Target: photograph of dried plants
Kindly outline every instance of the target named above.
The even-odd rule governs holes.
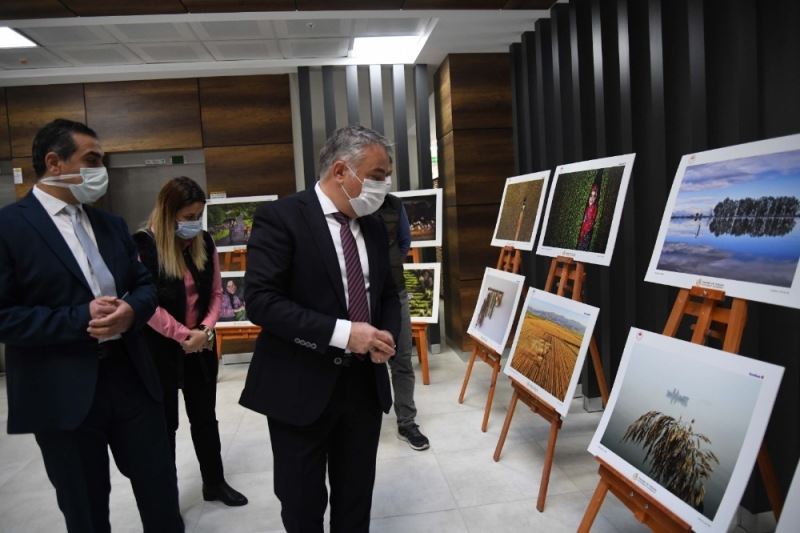
[[[533,289],[529,289],[509,359],[503,371],[556,409],[563,417],[567,413],[579,376],[599,309],[566,298]]]
[[[525,278],[522,276],[493,269],[486,268],[476,307],[468,330],[469,334],[497,352],[502,353],[505,348],[516,312]]]
[[[617,399],[600,443],[694,509],[709,519],[714,519],[740,453],[761,386],[763,381],[738,372],[728,372],[716,366],[703,363],[702,358],[688,357],[683,353],[658,348],[650,344],[634,344]]]
[[[438,322],[438,317],[440,282],[440,263],[405,263],[403,272],[406,291],[408,295],[411,322],[434,323]]]
[[[647,281],[687,287],[704,282],[720,286],[728,295],[800,308],[800,157],[800,134],[683,156],[677,172],[647,275]]]
[[[549,171],[508,178],[505,185],[499,213],[491,246],[513,246],[521,250],[532,250],[541,210],[543,204],[542,199],[546,188],[549,175]]]

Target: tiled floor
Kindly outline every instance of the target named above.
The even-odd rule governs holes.
[[[396,438],[394,414],[386,415],[381,436],[372,513],[372,532],[560,532],[575,531],[597,481],[596,464],[586,449],[601,414],[584,412],[576,399],[559,435],[545,513],[538,513],[535,504],[549,428],[548,424],[520,404],[499,462],[493,462],[492,456],[511,394],[508,378],[500,376],[488,431],[482,434],[480,426],[490,373],[486,365],[477,364],[463,405],[456,402],[465,367],[462,355],[448,350],[431,356],[431,385],[423,386],[418,376],[416,400],[419,413],[417,421],[432,443],[428,451],[416,452]],[[265,418],[245,409],[237,403],[248,365],[223,365],[218,386],[217,408],[227,480],[250,498],[249,506],[231,509],[219,503],[202,501],[201,483],[187,425],[182,425],[178,433],[177,455],[181,509],[189,532],[244,533],[282,531],[279,504],[272,491],[273,464]],[[0,532],[64,532],[63,518],[58,509],[54,492],[45,474],[39,451],[32,436],[5,434],[7,409],[4,379],[0,384],[0,418],[3,428],[0,438]],[[111,519],[114,532],[134,532],[142,530],[130,485],[115,469],[112,474]],[[615,498],[609,494],[592,529],[597,532],[646,531]]]

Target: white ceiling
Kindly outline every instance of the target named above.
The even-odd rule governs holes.
[[[291,72],[299,66],[358,64],[357,60],[347,57],[355,37],[403,35],[416,34],[428,39],[415,62],[438,66],[448,53],[506,52],[511,42],[518,42],[522,32],[532,29],[537,18],[549,16],[547,11],[506,10],[456,11],[399,11],[363,11],[197,14],[108,17],[91,17],[0,21],[0,25],[15,28],[39,44],[38,48],[0,50],[0,86],[13,86],[58,83]]]

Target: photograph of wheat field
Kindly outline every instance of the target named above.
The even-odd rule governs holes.
[[[570,388],[575,372],[580,370],[583,360],[581,348],[584,344],[584,339],[591,334],[596,316],[596,308],[541,291],[531,290],[526,300],[522,317],[507,368],[506,373],[518,380],[523,377],[523,385],[532,386],[532,392],[539,393],[537,387],[551,396],[559,403],[553,407],[560,408],[570,401]]]

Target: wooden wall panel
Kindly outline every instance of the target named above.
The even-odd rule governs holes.
[[[512,128],[511,101],[511,61],[508,53],[500,54],[452,54],[448,56],[453,129],[469,129]]]
[[[448,205],[458,204],[459,206],[497,203],[501,202],[505,179],[514,174],[514,159],[511,129],[483,129],[481,130],[454,130],[452,134],[453,143],[452,160],[454,178],[445,190],[449,197]],[[451,157],[448,149],[444,155]],[[446,160],[445,164],[449,166],[450,162]]]
[[[508,0],[405,0],[402,4],[403,9],[408,10],[418,9],[422,10],[433,9],[439,9],[443,10],[450,9],[502,9]]]
[[[310,11],[331,10],[370,10],[393,9],[399,9],[403,7],[404,0],[339,0],[335,2],[328,0],[295,0],[296,8],[301,11],[306,10]]]
[[[135,15],[162,14],[186,13],[186,9],[179,0],[138,0],[134,2],[99,0],[59,0],[78,16],[112,16]]]
[[[201,78],[199,84],[203,139],[203,146],[228,146],[277,143],[283,144],[292,142],[291,102],[288,75],[248,76]]]
[[[0,4],[0,19],[48,18],[53,17],[70,17],[75,15],[69,10],[58,0],[3,0]]]
[[[486,267],[495,268],[500,248],[491,247],[491,240],[499,210],[499,203],[475,206],[461,206],[448,208],[448,215],[447,236],[449,240],[457,239],[459,244],[457,251],[459,270],[457,279],[462,281],[467,280],[482,279]]]
[[[435,113],[437,136],[441,138],[453,129],[452,105],[450,75],[450,61],[448,56],[434,75],[434,86],[436,102]]]
[[[16,198],[19,199],[25,196],[30,190],[36,182],[37,178],[33,169],[31,157],[12,158],[11,163],[12,168],[22,168],[23,182],[22,184],[15,184],[15,190]]]
[[[57,118],[63,118],[82,122],[86,122],[83,85],[76,84],[56,85],[6,88],[7,98],[12,157],[19,157],[30,156],[33,138],[38,130],[44,125]]]
[[[89,126],[96,130],[106,152],[143,151],[202,147],[200,112],[196,79],[174,79],[86,84],[86,113]]]
[[[5,89],[0,89],[0,160],[6,160],[11,158],[11,143],[8,122],[8,115],[6,103],[6,94]]]
[[[295,10],[295,4],[294,0],[238,0],[234,3],[229,0],[180,0],[189,12],[194,13],[235,12],[276,11],[291,11]]]
[[[230,196],[277,194],[282,197],[296,192],[293,151],[292,144],[287,144],[277,144],[225,147],[210,147],[204,149],[206,165],[207,187],[208,193],[225,191]]]

